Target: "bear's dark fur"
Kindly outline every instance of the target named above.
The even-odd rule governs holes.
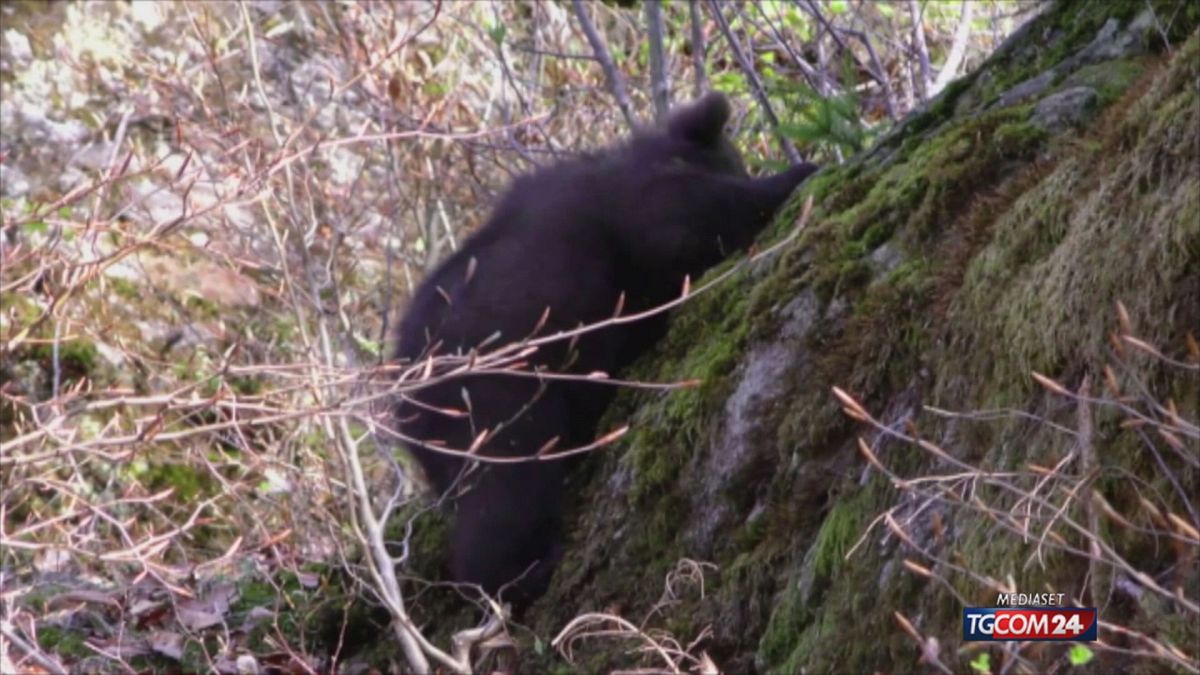
[[[546,168],[516,180],[484,226],[420,285],[399,327],[397,357],[415,361],[434,353],[464,353],[486,342],[489,348],[528,337],[549,308],[540,336],[611,318],[623,292],[625,315],[661,304],[679,295],[686,274],[693,279],[730,252],[747,246],[799,183],[817,169],[806,163],[765,179],[748,178],[738,154],[722,133],[730,108],[724,96],[711,94],[671,115],[665,131],[636,135],[627,145]],[[485,591],[519,603],[531,599],[545,590],[558,555],[564,461],[533,461],[511,464],[480,463],[465,473],[462,459],[419,445],[411,448],[438,493],[455,488],[456,520],[452,534],[451,571],[455,580],[480,585]],[[397,406],[396,424],[403,436],[458,450],[468,449],[481,430],[499,431],[477,450],[480,455],[511,457],[531,456],[555,437],[560,450],[594,441],[597,422],[613,392],[612,385],[497,374],[462,376],[425,387]],[[651,346],[665,329],[665,317],[659,316],[586,334],[571,347],[565,340],[542,347],[528,359],[530,369],[558,372],[613,374]],[[449,416],[437,409],[469,410],[469,416]]]

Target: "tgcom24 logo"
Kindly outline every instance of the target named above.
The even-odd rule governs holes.
[[[1096,641],[1098,636],[1098,612],[1097,608],[1036,606],[964,607],[963,620],[963,641]]]

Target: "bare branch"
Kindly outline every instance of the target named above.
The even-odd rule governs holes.
[[[693,90],[694,97],[698,98],[709,89],[706,71],[706,45],[703,30],[699,0],[689,0],[691,47],[694,79]]]
[[[571,0],[574,12],[591,47],[604,72],[610,89],[629,128],[633,128],[637,125],[635,119],[622,76],[615,66],[606,46],[593,25],[582,0]]]
[[[651,79],[651,93],[655,108],[656,120],[661,123],[666,119],[670,104],[669,80],[665,62],[663,39],[664,32],[663,25],[661,0],[646,0],[643,4],[646,22]]]
[[[26,657],[32,660],[41,668],[54,675],[66,675],[67,671],[53,658],[42,653],[38,647],[25,640],[10,627],[8,619],[0,620],[0,635],[12,645],[24,652]],[[8,657],[8,653],[3,653],[4,657]]]
[[[955,33],[951,49],[944,64],[937,77],[929,93],[931,97],[938,93],[957,76],[965,55],[971,32],[971,26],[974,4],[973,0],[962,0],[961,14]]]
[[[922,9],[918,0],[908,0],[908,5],[911,24],[912,40],[913,49],[916,53],[919,66],[919,74],[917,91],[922,102],[928,99],[932,80],[932,72],[926,42],[922,16]]]

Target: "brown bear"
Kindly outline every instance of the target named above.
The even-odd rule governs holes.
[[[486,349],[537,335],[547,335],[608,319],[621,303],[627,315],[677,298],[686,275],[694,279],[729,253],[748,246],[797,186],[818,168],[806,162],[767,178],[749,178],[736,150],[722,132],[731,110],[722,94],[710,94],[670,115],[665,130],[638,133],[625,145],[550,166],[515,180],[485,224],[420,284],[399,326],[397,358],[415,361],[433,354],[465,353],[486,344]],[[453,491],[452,578],[521,604],[544,592],[559,553],[564,461],[535,460],[511,464],[468,462],[438,448],[467,449],[484,429],[494,434],[476,451],[480,456],[529,457],[556,439],[559,450],[593,442],[597,424],[614,390],[610,384],[538,377],[538,373],[615,373],[650,348],[666,328],[663,313],[650,318],[589,332],[573,342],[564,340],[539,347],[528,359],[524,375],[498,373],[461,375],[421,388],[396,404],[396,424],[437,492]],[[446,415],[444,409],[463,411],[466,415]]]

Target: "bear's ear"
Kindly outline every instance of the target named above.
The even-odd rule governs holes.
[[[731,111],[729,102],[723,94],[716,92],[710,92],[690,105],[674,112],[668,122],[668,133],[675,137],[706,145],[715,144],[720,138]]]

